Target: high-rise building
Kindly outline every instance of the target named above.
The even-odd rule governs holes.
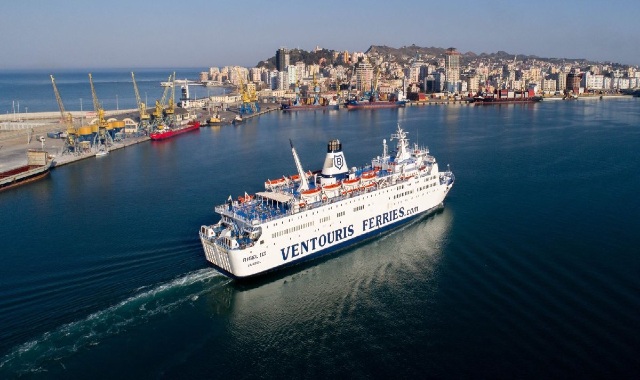
[[[580,83],[583,75],[584,74],[579,71],[579,69],[572,69],[567,76],[566,85],[566,90],[569,91],[573,91],[574,95],[579,93]]]
[[[460,53],[454,48],[448,48],[445,53],[445,67],[446,85],[446,89],[451,92],[457,92],[458,84],[460,80]]]
[[[364,91],[371,90],[372,83],[373,77],[373,68],[371,64],[361,57],[358,61],[355,68],[356,80],[356,89],[359,91]]]
[[[281,48],[277,50],[276,55],[276,69],[279,71],[284,71],[289,64],[290,58],[289,51],[285,48]]]

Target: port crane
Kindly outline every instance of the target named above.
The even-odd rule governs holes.
[[[236,73],[240,82],[239,87],[240,95],[241,93],[242,104],[240,108],[240,114],[251,114],[255,112],[259,111],[259,106],[257,102],[257,95],[249,93],[244,84],[242,77],[236,68]]]
[[[55,96],[60,110],[61,116],[61,121],[65,124],[66,128],[65,146],[62,154],[69,153],[76,153],[77,132],[73,124],[73,119],[72,114],[66,112],[60,95],[54,79],[53,75],[50,76],[52,83]]]
[[[107,146],[113,145],[113,140],[111,136],[107,130],[107,122],[105,119],[105,112],[99,102],[95,89],[92,78],[92,74],[88,73],[92,95],[94,110],[98,117],[98,133],[94,137],[93,142],[94,148],[95,146],[98,151],[103,144],[105,149],[109,147]]]
[[[164,108],[165,119],[168,125],[175,121],[175,80],[176,76],[174,71],[172,77],[171,93],[170,98],[169,98],[167,107]],[[185,80],[185,84],[186,86],[186,82]]]
[[[165,103],[171,87],[173,87],[175,83],[172,80],[173,76],[169,74],[168,82],[170,85],[165,87],[163,94],[161,99],[155,101],[155,108],[152,114],[153,117],[152,128],[156,128],[160,126],[164,121],[164,114],[163,112]]]
[[[146,103],[143,103],[141,100],[138,87],[135,79],[134,72],[131,72],[132,80],[138,108],[140,121],[138,127],[139,130],[143,130],[146,129],[149,123],[150,116],[146,110]]]
[[[316,77],[316,73],[314,72],[313,76],[314,100],[314,105],[319,105],[320,103],[320,88],[319,83]]]
[[[378,87],[379,71],[380,71],[378,66],[376,66],[374,70],[372,83],[371,94],[371,99],[375,101],[379,99]]]

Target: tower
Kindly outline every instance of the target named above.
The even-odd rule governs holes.
[[[355,68],[356,80],[356,89],[360,91],[373,90],[371,89],[373,77],[373,68],[371,64],[360,57],[357,64]]]
[[[457,85],[460,80],[460,53],[456,49],[451,47],[446,50],[445,55],[445,61],[446,89],[450,92],[457,92]]]
[[[281,48],[277,50],[276,55],[276,69],[279,71],[284,71],[289,64],[290,58],[289,51],[285,48]]]

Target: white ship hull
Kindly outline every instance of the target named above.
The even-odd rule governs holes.
[[[360,184],[351,191],[347,185],[350,181],[342,181],[340,191],[332,191],[337,185],[323,187],[323,196],[312,202],[296,203],[304,198],[269,193],[258,193],[258,198],[243,199],[254,213],[263,209],[250,206],[275,200],[285,202],[292,206],[284,213],[275,217],[257,217],[252,219],[243,213],[241,205],[237,203],[217,207],[216,211],[222,214],[222,220],[218,226],[201,226],[200,237],[207,260],[223,273],[231,278],[246,278],[295,264],[327,254],[381,234],[426,214],[442,205],[445,198],[454,183],[451,172],[440,173],[434,159],[430,160],[412,171],[410,175],[391,173],[391,169],[383,169],[383,173]],[[235,239],[241,234],[237,225],[222,230],[221,222],[225,221],[227,226],[243,217],[250,230],[256,233],[249,239]]]

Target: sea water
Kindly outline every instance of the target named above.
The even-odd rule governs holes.
[[[0,376],[166,378],[323,378],[341,376],[356,378],[484,378],[631,377],[638,374],[640,341],[640,259],[637,254],[640,243],[638,152],[640,145],[640,104],[637,97],[481,107],[464,105],[409,107],[402,109],[281,113],[269,113],[239,126],[205,128],[164,141],[140,144],[112,152],[107,158],[86,160],[54,169],[48,178],[0,194]],[[220,275],[207,264],[198,237],[199,226],[219,221],[212,208],[229,198],[262,190],[264,181],[296,173],[288,139],[293,141],[305,171],[321,168],[328,140],[340,138],[348,166],[359,166],[382,153],[382,139],[388,140],[399,122],[413,142],[428,146],[443,170],[449,164],[457,179],[441,210],[378,239],[248,283],[236,283]]]

